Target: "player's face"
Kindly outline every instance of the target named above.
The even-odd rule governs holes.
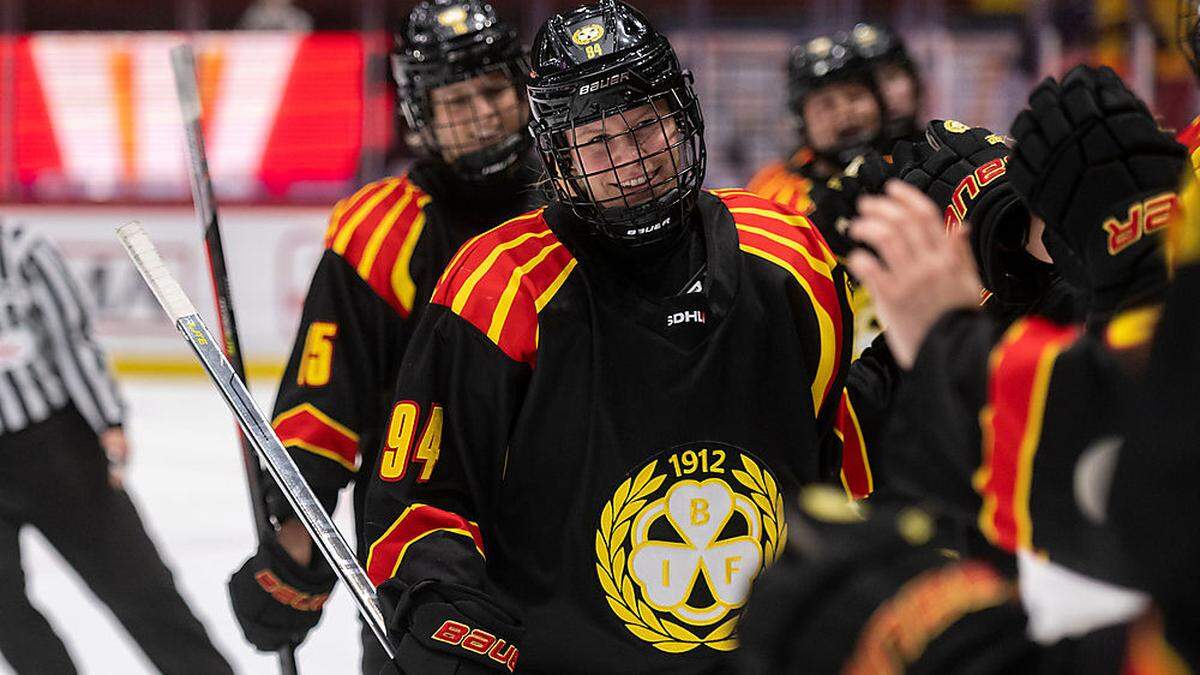
[[[511,79],[503,72],[491,72],[430,90],[433,116],[433,132],[444,159],[449,162],[497,143],[521,129],[527,121],[526,105]]]
[[[888,111],[889,118],[900,119],[915,117],[917,109],[916,83],[909,71],[899,64],[892,63],[878,66],[875,71],[876,80]]]
[[[802,112],[804,117],[805,129],[809,144],[817,151],[829,150],[840,145],[868,142],[878,134],[882,124],[879,102],[866,85],[856,82],[843,82],[827,85],[808,95],[805,99]]]
[[[660,196],[676,186],[680,157],[681,134],[665,101],[658,101],[573,128],[568,132],[568,139],[574,149],[572,161],[576,164],[575,171],[582,176],[594,201],[604,208],[635,206]]]

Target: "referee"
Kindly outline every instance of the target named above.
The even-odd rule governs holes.
[[[63,643],[27,597],[18,541],[19,528],[28,524],[38,529],[114,614],[156,667],[164,673],[232,673],[176,589],[171,572],[161,560],[120,480],[129,452],[122,426],[124,408],[98,343],[91,337],[88,317],[78,289],[58,252],[44,239],[16,225],[0,222],[0,652],[17,672],[50,675],[77,672]]]

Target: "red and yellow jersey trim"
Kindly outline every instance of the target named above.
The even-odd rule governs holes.
[[[1188,164],[1181,181],[1178,200],[1168,231],[1167,253],[1169,266],[1173,269],[1182,266],[1193,264],[1200,259],[1200,117],[1196,117],[1175,139],[1187,148],[1188,156]]]
[[[988,401],[981,413],[982,463],[973,478],[973,485],[982,497],[983,503],[978,519],[980,529],[990,542],[1007,551],[1032,550],[1032,522],[1030,512],[1030,498],[1034,460],[1039,446],[1052,371],[1057,358],[1080,334],[1081,327],[1056,324],[1037,317],[1022,320],[1011,326],[990,356]]]
[[[845,345],[846,329],[843,302],[846,287],[835,280],[836,259],[814,225],[807,218],[760,196],[742,190],[714,190],[714,194],[722,200],[732,215],[738,232],[740,249],[744,252],[767,261],[787,271],[809,296],[820,334],[821,351],[817,369],[811,386],[814,413],[819,413],[831,393]]]
[[[1136,620],[1130,628],[1125,651],[1125,659],[1121,669],[1121,675],[1193,675],[1195,671],[1189,667],[1184,659],[1166,640],[1161,618],[1156,610],[1152,610]]]
[[[900,675],[921,658],[933,642],[955,623],[972,614],[1006,604],[1016,597],[1015,587],[986,564],[973,560],[923,572],[907,582],[891,597],[878,606],[864,625],[857,642],[841,671],[842,675]]]
[[[482,535],[479,526],[457,514],[424,504],[414,503],[405,509],[387,530],[369,548],[366,571],[373,585],[379,586],[395,575],[409,548],[422,539],[438,532],[444,532],[465,537],[471,541],[480,556],[484,556]]]
[[[540,209],[508,221],[468,241],[451,260],[434,291],[431,302],[445,306],[475,326],[513,360],[535,365],[539,335],[538,315],[560,289],[578,262],[550,230]]]
[[[843,487],[848,497],[854,500],[864,499],[873,492],[873,478],[865,442],[857,414],[854,409],[848,390],[844,389],[838,406],[834,423],[834,432],[842,444],[842,466],[840,476]]]
[[[411,273],[412,254],[424,228],[426,219],[425,208],[433,199],[404,175],[385,179],[369,184],[335,206],[325,238],[325,247],[341,256],[372,289],[404,318],[411,314],[416,298],[416,286]]]
[[[351,472],[357,472],[358,448],[359,436],[355,432],[336,421],[310,403],[303,403],[279,414],[271,424],[284,446],[302,449],[336,462]]]
[[[799,213],[808,214],[816,208],[811,198],[812,181],[794,171],[790,162],[779,161],[767,165],[757,172],[747,184],[747,190],[787,207]]]

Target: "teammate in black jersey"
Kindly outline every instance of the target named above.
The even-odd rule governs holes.
[[[667,40],[635,9],[614,0],[604,0],[548,19],[534,43],[529,87],[533,134],[555,194],[552,204],[514,219],[468,242],[450,262],[405,356],[386,440],[368,497],[365,525],[371,544],[367,572],[378,586],[404,672],[470,672],[521,668],[529,672],[716,672],[730,668],[738,618],[752,580],[779,555],[787,533],[782,508],[803,483],[835,482],[842,454],[832,428],[853,338],[843,271],[807,218],[741,189],[701,191],[705,165],[702,116],[691,83]]]
[[[788,107],[799,133],[799,148],[785,161],[771,163],[759,171],[749,182],[748,189],[807,215],[812,213],[823,197],[826,182],[843,172],[851,161],[872,149],[887,150],[878,146],[883,139],[883,126],[887,108],[879,91],[871,64],[863,57],[847,33],[838,33],[828,36],[820,36],[792,49],[788,62]],[[844,254],[835,245],[835,253]]]
[[[526,57],[514,31],[488,5],[477,0],[428,0],[415,6],[398,37],[392,68],[398,85],[399,106],[425,153],[405,174],[371,183],[335,206],[322,255],[306,299],[298,335],[274,407],[274,427],[326,509],[333,510],[340,490],[353,480],[356,510],[361,515],[367,473],[376,461],[400,359],[445,264],[464,241],[503,220],[531,208],[534,177],[530,168],[526,124],[529,112],[525,99]],[[248,640],[264,651],[300,641],[320,617],[320,608],[333,584],[333,574],[314,551],[307,534],[279,497],[276,517],[281,521],[276,541],[269,541],[229,580],[233,606]],[[375,673],[384,657],[371,634],[364,631],[364,671]]]

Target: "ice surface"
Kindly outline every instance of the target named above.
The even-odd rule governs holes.
[[[254,545],[247,495],[231,418],[215,389],[205,380],[123,380],[123,390],[131,410],[128,426],[134,456],[125,481],[146,525],[175,576],[178,587],[206,627],[213,640],[239,673],[277,673],[276,657],[258,652],[243,640],[226,598],[225,578],[251,553]],[[64,639],[82,674],[124,674],[156,672],[110,613],[36,532],[27,527],[22,536],[22,548],[31,597]],[[360,651],[356,613],[349,595],[339,587],[326,607],[321,622],[298,652],[299,673],[356,673]],[[263,382],[252,387],[261,406],[269,411],[275,383]],[[344,534],[352,533],[348,491],[338,509],[338,523]],[[7,675],[12,672],[0,658],[0,673]]]

